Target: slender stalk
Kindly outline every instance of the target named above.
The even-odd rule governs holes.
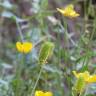
[[[34,96],[34,92],[38,83],[39,80],[42,72],[43,66],[44,65],[42,65],[39,73],[37,79],[33,88],[30,96]]]
[[[22,69],[22,66],[24,62],[24,54],[22,54],[22,57],[21,64],[18,64],[16,71],[16,80],[17,84],[16,87],[16,91],[15,96],[20,96],[20,81]]]
[[[15,19],[18,30],[20,37],[22,42],[24,42],[24,39],[20,26],[16,19]]]
[[[65,30],[63,26],[59,21],[59,25],[65,33],[68,38],[74,46],[78,46],[77,45],[70,37],[69,34],[65,31],[66,29]]]

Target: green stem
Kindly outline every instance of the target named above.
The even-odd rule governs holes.
[[[68,38],[74,46],[77,46],[77,44],[72,40],[67,32],[66,33],[67,27],[65,30],[63,26],[59,21],[59,25],[61,28],[65,33]]]
[[[18,64],[16,71],[17,71],[16,74],[16,80],[17,84],[16,87],[16,91],[15,96],[20,96],[20,82],[22,69],[22,66],[24,62],[24,54],[22,54],[22,57],[21,64]]]
[[[34,95],[34,91],[35,91],[37,85],[41,75],[43,67],[43,65],[42,65],[38,76],[37,79],[33,88],[30,96],[33,96]]]
[[[24,42],[24,38],[20,27],[19,24],[16,19],[15,19],[18,30],[20,37],[22,42]]]

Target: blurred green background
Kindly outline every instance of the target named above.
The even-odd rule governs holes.
[[[43,90],[47,91],[48,90],[53,92],[54,96],[72,96],[71,93],[72,86],[74,85],[75,81],[74,82],[75,79],[72,73],[73,69],[82,72],[88,70],[92,73],[96,73],[95,68],[96,70],[96,14],[96,0],[0,0],[0,96],[15,96],[14,92],[15,92],[17,84],[16,78],[15,77],[18,66],[18,65],[22,66],[21,82],[20,80],[19,82],[21,87],[20,90],[21,91],[20,96],[27,96],[28,92],[30,93],[32,87],[36,81],[40,69],[40,65],[38,65],[38,59],[39,55],[38,55],[42,44],[47,41],[51,41],[55,44],[55,48],[52,57],[50,57],[46,64],[44,66],[43,71],[37,86],[35,90]],[[21,53],[17,52],[15,44],[22,39],[19,33],[21,30],[23,37],[24,40],[32,42],[35,46],[30,53],[22,56],[23,55]],[[56,8],[62,8],[69,4],[74,4],[75,10],[81,15],[75,19],[70,19],[65,17],[56,10]],[[88,91],[87,96],[96,96],[96,84],[92,84],[89,90]],[[22,62],[22,58],[23,56],[23,64]]]

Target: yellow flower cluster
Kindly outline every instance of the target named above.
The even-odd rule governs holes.
[[[78,17],[80,15],[74,10],[74,6],[71,4],[67,6],[63,9],[57,8],[58,11],[65,16],[71,18]]]
[[[52,92],[46,92],[40,91],[36,91],[35,94],[35,96],[53,96]]]
[[[73,71],[73,74],[77,77],[75,78],[83,77],[85,82],[88,83],[95,83],[96,81],[96,75],[90,75],[88,71],[86,71],[82,73],[78,73],[75,71]]]
[[[17,50],[22,53],[26,53],[25,54],[30,52],[33,46],[31,42],[17,42],[16,45]]]

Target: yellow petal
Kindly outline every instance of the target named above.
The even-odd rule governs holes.
[[[17,42],[16,45],[16,47],[19,52],[23,52],[23,47],[21,42]]]
[[[52,92],[45,92],[44,96],[53,96]]]
[[[73,71],[73,74],[77,77],[75,78],[83,77],[85,82],[89,83],[93,83],[96,82],[96,75],[90,75],[88,71],[86,71],[82,73],[76,73],[76,71]]]
[[[76,71],[72,71],[76,78],[79,78],[79,76]]]
[[[65,11],[63,9],[57,8],[57,12],[58,11],[63,14],[65,14]]]
[[[71,12],[70,13],[70,17],[76,17],[80,15],[74,11],[73,11]]]
[[[74,9],[73,5],[69,5],[64,8],[65,13],[66,13],[70,14]]]
[[[24,42],[23,45],[23,49],[24,53],[27,53],[31,51],[32,47],[33,47],[31,42]]]
[[[73,10],[74,8],[74,7],[71,3],[70,5],[68,5],[64,8],[66,9],[64,10],[69,9]]]
[[[42,91],[36,91],[35,94],[35,96],[44,96],[44,92]]]
[[[90,76],[88,71],[84,71],[86,72],[82,73],[82,76],[86,82],[87,82]]]
[[[73,75],[74,74],[76,78],[78,78],[83,75],[82,73],[78,73],[75,71],[73,71]]]
[[[79,16],[79,15],[76,11],[75,13],[74,6],[71,4],[67,6],[63,9],[57,8],[57,10],[65,16],[68,17],[73,18]]]
[[[92,75],[94,76],[90,76],[88,80],[89,83],[93,83],[96,82],[96,75]]]
[[[86,71],[82,73],[76,73],[76,71],[73,71],[73,75],[74,74],[76,78],[83,77],[85,81],[89,81],[88,80],[90,76],[88,71]]]

